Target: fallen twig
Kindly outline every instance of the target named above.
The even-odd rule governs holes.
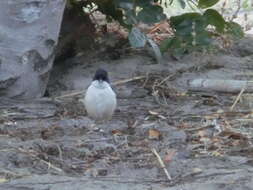
[[[50,168],[54,169],[59,172],[63,172],[63,170],[55,166],[49,162],[46,161],[40,158],[35,154],[37,152],[34,152],[28,151],[22,148],[18,148],[17,150],[21,152],[29,155],[35,158],[48,165],[48,169],[50,169]]]
[[[233,117],[233,119],[242,119],[242,117],[251,116],[253,113],[252,111],[244,110],[246,111],[235,111],[229,112],[231,111],[226,112],[222,112],[220,113],[216,112],[214,113],[198,114],[199,115],[191,114],[186,114],[178,116],[171,116],[170,119],[178,119],[182,122],[183,121],[191,119],[197,119],[201,120],[203,117],[207,117],[207,115],[210,119],[212,118],[214,119],[220,117]],[[236,116],[238,117],[240,118],[236,118]]]
[[[246,92],[253,92],[253,81],[239,80],[231,80],[213,79],[204,79],[198,78],[200,79],[189,80],[188,82],[189,90],[194,91],[205,91],[209,92],[212,91],[228,93],[237,93],[239,92],[244,88]]]
[[[209,126],[204,126],[193,128],[185,129],[183,130],[189,132],[193,132],[197,131],[202,130],[213,127],[212,125],[207,125]]]
[[[149,74],[151,73],[148,72],[147,71],[145,80],[142,86],[144,88],[149,80]]]
[[[230,108],[230,112],[231,111],[233,110],[235,106],[238,102],[242,95],[245,90],[245,88],[242,88],[236,99],[233,104]]]
[[[124,84],[130,82],[143,79],[147,77],[145,76],[139,76],[135,77],[127,79],[117,81],[111,84],[114,85],[115,85],[115,86]],[[56,97],[54,97],[54,99],[58,99],[71,97],[80,95],[85,93],[86,91],[87,90],[83,90],[79,91],[63,95]]]
[[[6,184],[5,183],[6,190],[8,186],[9,187],[14,187],[22,185],[22,186],[27,185],[48,185],[66,183],[75,183],[86,182],[90,182],[91,180],[96,181],[103,181],[121,183],[139,184],[148,183],[146,184],[155,183],[162,183],[167,182],[163,179],[144,178],[132,178],[124,179],[117,176],[118,177],[102,177],[99,176],[95,177],[85,177],[81,179],[75,180],[63,180],[51,181],[35,182],[31,181],[26,183],[15,183],[14,185]]]
[[[135,77],[127,79],[117,81],[111,84],[114,85],[115,85],[115,86],[124,84],[130,82],[143,79],[147,77],[145,76],[139,76]]]
[[[111,137],[109,138],[104,138],[90,139],[86,140],[83,142],[81,143],[89,143],[100,142],[113,140],[115,139]]]
[[[172,179],[167,169],[166,168],[166,167],[160,156],[154,148],[151,149],[151,150],[155,155],[157,158],[160,165],[163,169],[166,175],[168,180],[171,181]]]
[[[52,164],[51,163],[39,158],[40,161],[48,165],[48,171],[50,168],[54,169],[59,172],[63,172],[63,170],[57,167]],[[38,158],[38,157],[37,156],[37,158]]]
[[[176,74],[171,74],[169,75],[160,82],[156,85],[159,86],[174,76]]]
[[[62,153],[62,151],[59,145],[58,144],[56,145],[59,153],[59,156],[60,160],[63,160]]]
[[[87,90],[84,90],[80,91],[67,94],[61,96],[55,97],[53,98],[56,99],[67,98],[80,95],[85,93],[86,91]]]

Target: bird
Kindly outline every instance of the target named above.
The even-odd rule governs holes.
[[[89,117],[90,117],[96,121],[106,121],[110,120],[116,108],[117,104],[116,94],[115,93],[111,87],[107,71],[101,68],[100,68],[96,70],[96,71],[92,81],[87,90],[83,101],[87,112]]]

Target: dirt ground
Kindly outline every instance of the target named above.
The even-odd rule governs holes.
[[[0,99],[0,189],[7,190],[85,190],[116,189],[125,190],[129,189],[138,190],[164,189],[181,190],[200,190],[204,189],[241,190],[253,188],[253,154],[252,139],[253,135],[252,120],[252,94],[243,93],[238,102],[230,109],[239,94],[211,92],[199,92],[189,90],[187,81],[197,78],[251,80],[252,76],[253,50],[253,39],[247,38],[237,43],[231,50],[214,54],[194,54],[185,56],[182,60],[173,60],[169,56],[165,56],[163,64],[155,64],[155,60],[144,52],[129,52],[125,54],[121,54],[119,59],[113,60],[97,52],[87,53],[55,66],[51,78],[48,90],[50,97],[32,101],[19,101]],[[103,124],[97,124],[94,128],[94,122],[86,116],[84,106],[77,100],[82,96],[79,92],[85,90],[91,81],[92,76],[98,67],[106,68],[109,72],[113,86],[118,98],[118,107],[111,121]],[[165,175],[165,170],[170,174],[171,180]],[[160,156],[162,163],[154,152]]]

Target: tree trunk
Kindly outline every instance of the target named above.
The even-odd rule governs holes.
[[[53,63],[59,33],[66,0],[0,0],[0,96],[22,98],[24,99],[42,97],[45,91],[49,76]]]

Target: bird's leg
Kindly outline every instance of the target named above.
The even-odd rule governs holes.
[[[101,128],[105,128],[103,127],[105,122],[102,120],[96,120],[93,127],[93,131],[100,132],[104,133],[103,132],[105,131]]]

